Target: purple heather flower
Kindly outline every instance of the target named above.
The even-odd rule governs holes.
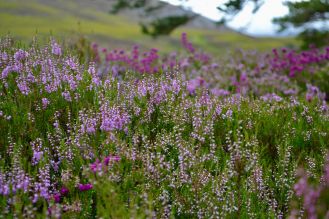
[[[193,79],[188,82],[187,89],[191,95],[192,94],[193,94],[198,87],[202,87],[206,85],[206,83],[204,79],[200,77],[196,77],[198,78]]]
[[[47,98],[42,98],[42,105],[43,109],[46,109],[50,102]]]
[[[305,193],[308,187],[307,180],[305,177],[303,177],[294,185],[294,189],[296,193],[296,195],[300,197],[301,196]]]
[[[93,163],[92,163],[89,165],[90,169],[93,173],[97,173],[95,172],[100,171],[102,166],[101,167],[100,163],[98,159]]]
[[[311,102],[313,98],[313,94],[308,92],[307,92],[305,97],[308,102]]]
[[[108,165],[110,161],[114,161],[117,162],[121,160],[122,159],[118,156],[117,155],[113,156],[110,155],[110,156],[105,157],[104,160],[104,164],[107,165]]]
[[[240,82],[243,83],[247,82],[248,78],[246,73],[244,71],[240,76]]]
[[[2,189],[2,194],[6,196],[10,194],[10,189],[8,184],[5,184]]]
[[[60,193],[62,196],[66,196],[69,192],[69,189],[64,186],[60,189]]]
[[[297,94],[297,90],[293,89],[287,89],[289,90],[285,90],[284,93],[286,95],[293,95]]]
[[[119,66],[115,65],[113,65],[112,68],[112,75],[113,77],[117,77],[119,74]]]
[[[53,41],[51,45],[52,49],[52,53],[55,55],[56,55],[60,56],[62,53],[61,48],[57,43]]]
[[[279,96],[274,93],[269,93],[260,97],[261,100],[266,101],[273,102],[271,101],[279,102],[283,100],[283,98]]]
[[[30,89],[27,83],[25,82],[27,81],[21,81],[17,83],[17,85],[19,89],[22,94],[27,95],[30,93]]]
[[[212,88],[210,92],[214,95],[217,96],[226,96],[230,94],[230,92],[226,90],[223,89],[213,88],[213,90]]]
[[[12,67],[11,66],[7,66],[2,72],[2,76],[1,74],[2,79],[5,79],[12,70]]]
[[[77,70],[77,65],[74,60],[73,58],[70,58],[66,60],[66,65],[68,66],[73,70]]]
[[[62,95],[66,101],[71,102],[72,100],[71,96],[69,92],[70,91],[65,91],[61,93],[63,94]]]
[[[57,204],[58,203],[61,201],[61,194],[57,193],[53,195],[54,200]]]
[[[29,54],[25,51],[21,49],[15,53],[14,56],[15,61],[18,62],[28,57]]]
[[[92,184],[88,183],[89,184],[79,184],[78,189],[81,191],[87,191],[92,189],[93,188]]]
[[[102,120],[101,124],[100,129],[104,131],[112,131],[116,129],[119,130],[123,130],[124,127],[129,123],[130,119],[128,113],[124,112],[120,112],[120,110],[119,109],[114,107],[109,109],[106,109],[106,107],[101,107],[105,109],[102,110]]]
[[[38,164],[38,163],[42,157],[43,153],[42,151],[34,151],[32,160],[32,164],[34,165]]]

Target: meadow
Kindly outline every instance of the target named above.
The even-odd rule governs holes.
[[[329,116],[328,111],[329,71],[329,48],[318,49],[311,47],[306,51],[297,51],[286,48],[279,48],[264,52],[238,50],[225,57],[213,56],[194,46],[184,32],[181,36],[181,51],[163,54],[156,48],[145,50],[137,45],[125,50],[105,48],[95,43],[82,50],[69,49],[52,39],[45,45],[37,40],[27,46],[8,37],[1,37],[0,45],[0,218],[289,218],[325,218],[329,216]]]

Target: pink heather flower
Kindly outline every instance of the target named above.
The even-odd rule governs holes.
[[[183,59],[180,63],[180,68],[183,68],[181,69],[186,70],[190,65],[190,64],[187,58]]]
[[[88,183],[89,184],[79,184],[78,189],[81,191],[87,191],[92,189],[93,188],[92,184]]]
[[[305,97],[308,102],[311,102],[313,98],[313,95],[311,93],[307,92]]]
[[[247,82],[248,78],[246,73],[244,71],[240,76],[240,82],[245,83],[243,82]]]
[[[324,181],[327,186],[329,186],[329,154],[327,157],[327,162],[324,168]]]
[[[101,169],[101,166],[99,160],[98,159],[93,163],[92,163],[89,165],[90,169],[93,173],[95,173]]]
[[[91,46],[93,49],[97,49],[98,48],[98,44],[95,42],[94,41],[91,45]]]
[[[110,161],[113,161],[118,162],[122,159],[120,157],[116,155],[114,156],[110,156],[112,155],[105,157],[104,160],[104,164],[107,165],[108,165]]]
[[[214,70],[219,68],[219,65],[217,63],[213,63],[212,65],[211,63],[211,69],[213,69]]]
[[[296,195],[300,197],[301,196],[305,193],[308,187],[307,180],[305,177],[303,177],[294,185],[294,189],[296,193]]]

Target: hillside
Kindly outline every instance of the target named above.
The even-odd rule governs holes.
[[[192,41],[196,45],[213,53],[222,54],[231,49],[237,48],[266,50],[270,48],[290,45],[295,43],[294,39],[256,38],[246,36],[224,27],[220,28],[213,25],[210,21],[205,18],[200,16],[195,19],[184,27],[178,29],[170,36],[161,37],[155,40],[141,34],[139,25],[140,19],[137,12],[126,11],[118,15],[113,15],[109,13],[112,3],[108,0],[31,0],[27,1],[21,0],[0,0],[0,35],[6,35],[7,33],[28,43],[34,35],[38,34],[39,38],[47,39],[50,34],[57,37],[66,42],[73,41],[82,36],[86,37],[88,40],[97,42],[104,46],[126,48],[136,43],[146,47],[157,47],[165,51],[169,51],[175,49],[179,46],[179,37],[182,32],[188,32]],[[166,5],[161,13],[166,13],[170,12],[181,13],[182,9],[178,7],[170,5]]]

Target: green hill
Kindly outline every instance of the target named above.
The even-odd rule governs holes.
[[[296,44],[295,40],[290,38],[257,38],[251,37],[241,34],[229,29],[203,28],[194,25],[190,25],[177,29],[172,35],[153,39],[142,34],[135,14],[127,11],[119,15],[114,15],[110,14],[111,4],[109,0],[80,0],[78,1],[70,0],[0,0],[0,35],[5,35],[9,33],[13,36],[25,42],[31,41],[32,37],[37,34],[39,38],[48,39],[49,35],[59,38],[59,40],[67,42],[74,41],[83,36],[89,40],[97,42],[103,46],[114,48],[127,48],[134,44],[139,44],[146,48],[153,47],[159,48],[164,51],[178,50],[180,42],[180,34],[187,31],[191,40],[197,46],[216,54],[225,54],[228,50],[237,48],[267,50],[274,47],[288,46]]]

